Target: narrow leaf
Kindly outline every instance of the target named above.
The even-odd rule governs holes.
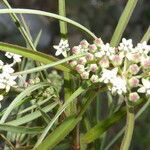
[[[118,45],[120,41],[124,31],[129,21],[135,7],[138,1],[139,0],[128,0],[128,1],[124,10],[120,18],[114,33],[113,35],[110,43],[112,47],[113,46],[114,47]]]
[[[33,128],[29,127],[17,126],[15,126],[4,124],[0,124],[0,130],[3,131],[11,132],[15,133],[30,134],[38,134],[42,132],[43,130],[43,128],[39,127],[31,127]]]
[[[106,119],[105,120],[100,122],[92,128],[81,138],[81,142],[84,143],[90,143],[101,136],[107,129],[123,118],[123,117],[126,113],[126,109],[124,106],[122,109],[114,114],[110,117]]]
[[[59,126],[49,135],[47,137],[37,148],[37,150],[51,150],[53,148],[60,142],[73,130],[76,125],[81,119],[81,118],[76,119],[75,117],[72,117],[68,118]]]

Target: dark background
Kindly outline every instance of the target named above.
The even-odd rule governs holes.
[[[102,38],[104,42],[109,42],[111,38],[120,16],[127,1],[128,0],[66,0],[67,8],[67,17],[76,21],[80,23],[88,28],[98,36]],[[39,16],[31,15],[23,15],[30,29],[30,30],[34,40],[39,32],[42,28],[42,35],[37,49],[44,52],[53,54],[54,52],[52,45],[58,43],[60,38],[59,37],[59,26],[58,21],[52,18],[48,18]],[[140,40],[146,31],[150,23],[150,0],[139,0],[131,19],[124,33],[123,37],[127,38],[132,38],[135,45]],[[132,143],[131,150],[150,150],[150,133],[149,126],[150,120],[148,115],[150,112],[149,108],[136,122],[136,126]],[[14,23],[13,23],[8,15],[0,15],[0,41],[2,41],[20,45],[25,46],[25,43]],[[54,13],[58,13],[57,6],[57,0],[9,0],[12,7],[19,8],[26,8],[42,10]],[[84,38],[88,38],[87,36],[72,26],[68,25],[69,35],[69,41],[70,45],[78,45],[79,41]],[[4,6],[0,0],[0,8],[4,8]]]

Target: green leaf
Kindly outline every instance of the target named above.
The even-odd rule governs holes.
[[[83,31],[89,35],[90,37],[95,39],[96,37],[92,32],[82,25],[70,19],[56,14],[43,11],[38,10],[26,9],[0,9],[0,14],[12,13],[21,14],[19,13],[24,14],[34,14],[44,16],[50,17],[63,21],[75,26],[79,29]]]
[[[43,130],[43,128],[39,127],[31,127],[33,128],[29,127],[19,126],[15,126],[4,124],[0,124],[0,130],[3,131],[11,132],[16,133],[31,134],[38,134],[42,132]]]
[[[24,124],[34,120],[40,117],[41,117],[41,115],[40,111],[36,111],[34,112],[33,112],[29,114],[15,120],[13,120],[5,123],[7,123],[7,124],[16,126]],[[55,102],[51,104],[47,106],[46,106],[43,108],[41,109],[46,113],[47,113],[51,111],[58,103],[59,102]]]
[[[126,107],[123,107],[123,108],[114,114],[110,117],[100,122],[92,128],[81,138],[81,142],[84,143],[90,143],[94,141],[94,140],[98,138],[110,127],[122,119],[126,113]]]
[[[110,45],[114,47],[118,45],[120,41],[124,31],[129,21],[135,7],[138,1],[139,0],[128,0],[127,4],[119,20],[116,28],[111,40]]]
[[[150,39],[150,26],[149,26],[141,41],[142,42],[146,41],[147,43]]]
[[[0,121],[0,123],[4,123],[13,109],[17,106],[16,105],[18,106],[18,102],[19,104],[22,100],[24,98],[32,92],[42,87],[47,86],[48,86],[48,83],[40,83],[29,87],[26,89],[15,98],[8,107],[4,113]]]
[[[77,119],[74,117],[69,117],[49,135],[47,137],[37,148],[37,150],[51,150],[53,148],[60,142],[73,130],[76,125],[81,119],[82,118],[77,118]]]
[[[6,43],[4,43],[0,42],[0,50],[7,52],[7,51],[9,52],[18,54],[28,58],[30,58],[34,60],[42,63],[47,64],[57,61],[59,60],[57,59],[56,58],[45,54],[40,52],[34,51],[31,50],[23,47],[10,44]],[[65,65],[59,65],[54,68],[61,70],[62,71],[70,72],[71,70],[70,71],[69,67],[65,67]]]

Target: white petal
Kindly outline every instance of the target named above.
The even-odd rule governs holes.
[[[141,93],[145,93],[146,91],[147,90],[143,87],[142,87],[138,89],[138,92]]]

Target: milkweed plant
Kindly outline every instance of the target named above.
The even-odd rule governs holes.
[[[128,150],[130,146],[134,129],[136,125],[135,120],[148,108],[150,100],[150,46],[148,43],[150,36],[150,28],[148,28],[141,41],[134,46],[131,39],[127,39],[122,36],[138,0],[128,0],[124,10],[119,20],[116,28],[110,42],[104,43],[100,37],[96,37],[90,30],[78,23],[66,17],[65,0],[58,0],[59,15],[39,10],[12,8],[6,0],[2,0],[6,8],[0,10],[0,14],[9,14],[12,20],[18,24],[18,29],[27,43],[28,48],[18,46],[11,44],[0,42],[0,50],[4,52],[2,56],[6,59],[0,60],[0,105],[1,109],[0,116],[0,130],[1,144],[4,149],[33,149],[42,150],[59,149],[63,150],[70,149],[76,150],[83,149],[100,149],[102,150],[113,149],[112,146],[116,143],[117,139],[121,137],[120,150]],[[26,22],[22,22],[16,14],[34,14],[54,18],[59,21],[60,29],[60,42],[52,47],[55,52],[55,56],[48,55],[37,51],[36,47],[40,38],[40,32],[38,35],[35,42],[29,34],[30,32]],[[87,34],[92,39],[87,41],[85,36],[78,46],[77,44],[70,48],[67,29],[67,24],[74,26]],[[96,112],[92,117],[96,120],[99,115],[101,109],[106,109],[101,101],[107,101],[109,114],[105,119],[95,121],[93,125],[89,116],[91,112]],[[108,130],[116,124],[124,124],[123,128],[111,138],[110,143],[105,142],[107,138]],[[8,106],[2,106],[9,100]],[[58,56],[64,56],[61,60]]]

